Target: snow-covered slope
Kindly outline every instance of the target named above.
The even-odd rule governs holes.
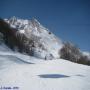
[[[90,60],[90,52],[83,52],[83,55],[88,57]]]
[[[6,45],[2,43],[1,45],[0,43],[0,51],[11,51],[11,49],[6,46]]]
[[[26,55],[24,55],[17,53],[12,53],[8,52],[5,53],[1,52],[0,55],[0,89],[3,90],[7,90],[4,88],[9,88],[11,90],[90,90],[90,66],[87,66],[70,62],[65,60],[60,59],[54,60],[50,60],[46,61],[41,59],[37,59]],[[25,61],[29,60],[29,62],[24,62],[25,59]],[[13,87],[15,88],[17,89],[13,89]]]
[[[17,35],[21,34],[20,35],[24,34],[27,38],[31,39],[31,38],[33,39],[35,44],[34,51],[34,56],[41,58],[49,57],[53,58],[51,57],[55,58],[59,58],[58,51],[62,48],[63,44],[61,40],[59,39],[52,33],[46,28],[41,25],[36,19],[28,20],[21,19],[14,17],[13,17],[9,19],[5,19],[5,21],[12,27],[10,28],[14,28],[18,30],[17,33]]]

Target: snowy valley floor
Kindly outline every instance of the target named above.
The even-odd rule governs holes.
[[[16,89],[6,89],[9,90],[90,90],[90,66],[87,66],[70,62],[65,60],[60,59],[56,60],[49,60],[47,61],[38,59],[24,55],[18,53],[0,52],[0,88],[3,87],[19,87]],[[7,90],[3,88],[4,89],[0,89],[1,90]]]

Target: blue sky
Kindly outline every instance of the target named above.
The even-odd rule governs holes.
[[[39,20],[41,24],[42,24],[46,27],[50,29],[50,31],[57,35],[59,37],[63,40],[67,41],[71,41],[72,42],[83,50],[90,51],[90,0],[0,0],[0,17],[3,18],[8,18],[14,16],[21,18],[24,18],[29,19],[33,17]]]

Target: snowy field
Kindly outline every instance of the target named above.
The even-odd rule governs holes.
[[[46,61],[41,59],[37,59],[33,57],[28,56],[17,53],[10,52],[6,52],[2,51],[4,52],[0,52],[0,90],[86,90],[90,90],[90,66],[83,65],[74,63],[64,60],[60,59],[56,60],[46,60]],[[5,89],[5,88],[9,88],[10,89]],[[13,89],[13,87],[17,87],[15,88]]]

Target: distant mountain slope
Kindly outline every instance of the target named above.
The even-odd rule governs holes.
[[[61,40],[59,39],[52,33],[46,28],[41,25],[36,19],[28,20],[20,19],[15,17],[11,17],[13,18],[5,19],[0,21],[1,25],[1,29],[0,31],[2,31],[5,37],[4,38],[9,40],[6,40],[6,44],[9,46],[10,46],[11,49],[21,51],[19,52],[27,53],[36,57],[47,59],[59,58],[59,54],[58,53],[61,48],[62,48],[63,44]],[[6,32],[7,30],[7,34],[3,32]],[[4,30],[7,29],[6,31]],[[3,26],[2,24],[3,22]]]

